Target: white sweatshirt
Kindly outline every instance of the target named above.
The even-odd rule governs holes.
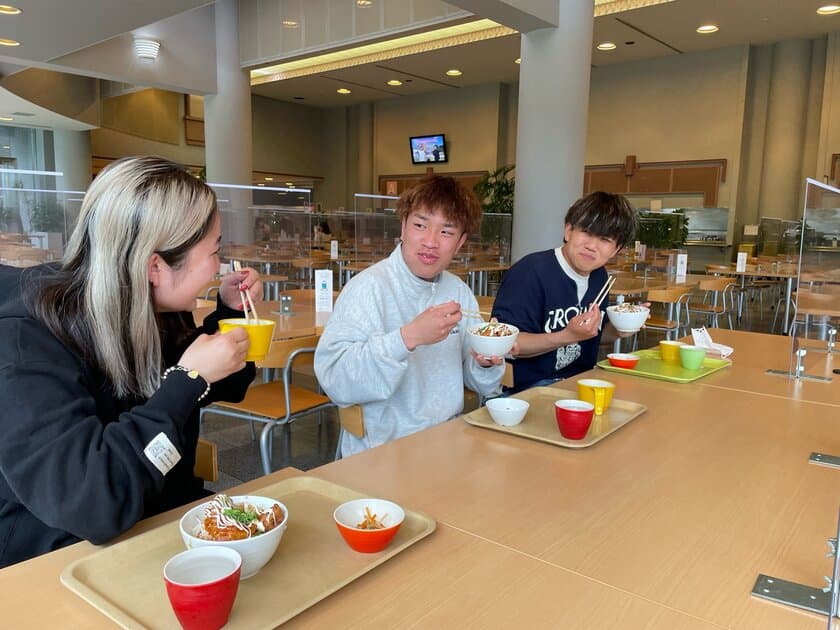
[[[339,406],[361,405],[364,413],[365,435],[362,439],[343,431],[340,445],[342,457],[351,455],[443,422],[461,413],[463,409],[463,385],[485,396],[498,392],[505,366],[481,367],[472,357],[466,344],[466,329],[480,322],[463,318],[447,339],[432,345],[419,346],[411,353],[406,347],[399,330],[429,307],[455,299],[464,309],[478,311],[477,303],[468,286],[453,274],[445,271],[434,281],[421,280],[408,269],[399,245],[390,256],[355,276],[345,287],[336,301],[333,313],[317,346],[314,361],[315,372],[324,391]]]

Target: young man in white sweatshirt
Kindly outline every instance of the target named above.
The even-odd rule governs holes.
[[[462,412],[464,385],[485,396],[498,392],[505,367],[503,358],[479,356],[467,349],[466,330],[471,322],[462,319],[461,309],[478,311],[477,301],[466,284],[446,269],[469,235],[479,228],[482,210],[474,194],[453,178],[433,174],[402,194],[396,206],[402,224],[401,241],[390,256],[354,277],[338,296],[332,316],[323,333],[315,353],[315,371],[322,388],[338,406],[361,405],[364,414],[365,436],[360,438],[342,430],[340,445],[341,456],[348,456],[443,422]]]

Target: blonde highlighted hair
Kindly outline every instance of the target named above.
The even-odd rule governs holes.
[[[152,254],[157,253],[173,268],[181,267],[189,250],[209,232],[217,213],[216,197],[212,190],[177,164],[155,157],[134,157],[114,162],[99,173],[86,192],[77,224],[67,246],[60,269],[44,276],[29,301],[34,314],[60,339],[80,355],[85,363],[104,374],[119,397],[150,397],[159,386],[162,367],[161,330],[154,308],[148,274],[148,264]]]

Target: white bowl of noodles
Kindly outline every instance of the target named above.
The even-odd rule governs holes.
[[[181,535],[187,549],[209,546],[221,546],[236,550],[242,557],[241,580],[254,575],[272,558],[287,527],[289,512],[283,503],[267,497],[243,495],[236,496],[216,495],[213,499],[189,510],[181,519],[179,525]],[[226,509],[230,511],[226,515],[217,516]],[[240,539],[228,539],[230,536],[244,536]],[[276,520],[280,517],[278,511],[282,514],[282,520]],[[250,519],[253,514],[258,520]],[[243,527],[250,531],[246,534]]]
[[[479,355],[486,357],[503,357],[508,354],[515,343],[519,332],[518,327],[508,324],[493,322],[486,322],[468,329],[467,336],[469,347]]]

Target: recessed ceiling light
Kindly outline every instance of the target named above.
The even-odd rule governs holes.
[[[281,23],[283,27],[288,28],[297,28],[299,25],[298,21],[289,19],[284,19]]]
[[[720,29],[717,25],[709,23],[711,24],[706,24],[699,26],[696,30],[697,33],[702,34],[711,34],[716,32]]]
[[[616,44],[613,42],[606,41],[598,44],[596,48],[601,51],[611,51],[617,48]]]
[[[394,86],[399,86],[403,84],[403,82],[399,80],[395,79],[394,79],[387,81],[387,85]]]
[[[4,38],[0,38],[0,46],[6,46],[10,47],[19,46],[20,42],[15,40]]]
[[[828,4],[830,5],[825,5],[818,8],[816,12],[820,15],[831,15],[835,14],[840,13],[840,5],[834,4]]]
[[[462,71],[461,71],[457,69],[451,69],[446,71],[446,75],[455,77],[460,76],[462,75]]]
[[[265,183],[257,183],[257,186],[265,186]]]
[[[267,176],[263,178],[265,179],[263,180],[268,181],[273,181],[273,177],[269,177]]]
[[[285,184],[286,186],[291,188],[295,186],[294,182],[285,182]]]
[[[345,95],[351,93],[351,90],[346,88],[339,88],[335,91],[337,91],[337,93]]]
[[[516,58],[514,61],[515,64],[521,64],[521,58]]]
[[[10,145],[3,145],[2,149],[9,149],[11,148]]]
[[[370,7],[373,3],[372,0],[356,0],[356,5],[361,8],[366,8]]]
[[[9,121],[13,121],[14,119],[13,117],[1,116],[0,117],[0,121],[9,122]]]
[[[18,8],[11,5],[0,4],[0,14],[7,15],[17,15],[21,13],[21,9]]]

